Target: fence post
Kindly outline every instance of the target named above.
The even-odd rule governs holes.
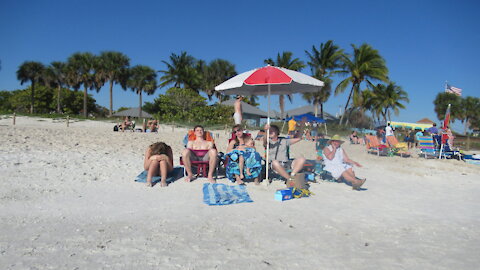
[[[17,124],[16,123],[16,114],[14,111],[13,116],[13,125]]]
[[[67,127],[69,127],[69,115],[67,115],[66,124]]]

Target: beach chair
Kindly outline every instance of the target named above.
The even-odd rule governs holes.
[[[373,135],[366,135],[366,141],[365,143],[367,150],[368,153],[377,154],[377,156],[383,155],[381,156],[386,156],[388,152],[388,147],[385,145],[380,143],[377,136]]]
[[[426,158],[435,158],[439,157],[439,154],[435,145],[433,138],[430,136],[419,136],[417,137],[418,141],[418,147],[420,150],[420,155]]]
[[[196,176],[201,177],[207,177],[208,172],[209,168],[209,161],[191,161],[192,170],[196,169]],[[183,142],[185,147],[187,147],[188,141],[195,140],[196,138],[193,130],[189,130],[187,134],[184,137]],[[213,141],[213,147],[216,149],[215,141],[212,133],[208,131],[204,131],[204,139],[207,141]],[[196,150],[190,149],[195,156],[202,157],[209,152],[207,150]],[[185,177],[187,175],[182,156],[179,157],[179,162],[183,167]],[[219,159],[215,172],[215,178],[219,177],[218,176],[218,167]]]
[[[437,146],[437,150],[439,154],[438,158],[441,159],[443,158],[448,159],[458,159],[458,160],[462,159],[462,154],[461,154],[459,149],[452,149],[449,144],[448,141],[448,136],[447,134],[443,134],[440,136],[433,136],[435,142],[436,142]]]
[[[390,149],[392,149],[393,153],[400,155],[401,157],[405,156],[407,157],[412,155],[410,154],[412,153],[408,152],[408,147],[407,143],[400,143],[395,136],[388,136],[386,137],[387,141],[388,146],[389,144]]]

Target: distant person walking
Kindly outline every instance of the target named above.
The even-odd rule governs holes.
[[[243,96],[237,95],[236,98],[234,105],[234,109],[235,111],[233,115],[234,121],[236,125],[240,125],[242,122],[243,118],[242,105],[241,103],[243,99]]]

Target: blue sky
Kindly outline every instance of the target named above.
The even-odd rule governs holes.
[[[390,78],[408,92],[410,100],[406,109],[392,119],[402,121],[415,121],[425,117],[436,120],[432,102],[438,92],[443,91],[446,79],[453,85],[463,89],[464,96],[480,96],[480,87],[478,83],[480,31],[479,1],[278,1],[102,1],[63,1],[51,0],[27,1],[1,0],[0,5],[0,90],[24,89],[16,78],[16,71],[23,61],[39,61],[45,64],[55,61],[65,61],[72,53],[89,51],[95,54],[108,49],[118,51],[130,56],[132,65],[140,64],[150,66],[156,70],[165,69],[162,60],[167,60],[171,54],[185,51],[198,59],[209,61],[218,58],[226,59],[235,64],[238,73],[264,65],[263,60],[284,51],[292,51],[294,56],[306,61],[305,51],[330,39],[350,53],[352,44],[360,45],[365,42],[377,49],[387,62]],[[118,87],[114,93],[114,108],[138,106],[138,98],[130,90],[124,91]],[[331,98],[325,105],[326,111],[334,114],[346,103],[346,93]],[[98,93],[91,91],[98,104],[108,107],[109,101],[107,85]],[[295,96],[292,104],[286,101],[286,109],[292,109],[307,104],[300,96]],[[159,89],[153,96],[144,96],[144,101],[151,101],[167,89]],[[278,97],[273,97],[272,107],[278,107]],[[266,101],[262,97],[260,108],[266,110]],[[307,68],[302,71],[309,74],[311,70]]]

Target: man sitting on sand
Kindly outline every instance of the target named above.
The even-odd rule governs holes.
[[[193,180],[193,175],[191,165],[191,161],[209,161],[208,180],[212,183],[216,183],[215,179],[213,178],[213,174],[216,168],[217,162],[217,151],[214,147],[213,142],[205,140],[204,135],[205,132],[203,127],[199,125],[194,127],[195,140],[191,141],[188,141],[187,146],[182,152],[182,158],[187,175],[185,179],[186,182],[189,182]],[[203,156],[195,155],[193,150],[209,150]]]
[[[290,145],[294,144],[302,140],[302,138],[287,139],[283,137],[279,137],[280,133],[279,127],[275,125],[268,126],[268,123],[265,127],[265,131],[269,130],[270,141],[269,142],[269,159],[271,162],[271,168],[275,171],[281,176],[288,180],[292,180],[296,174],[302,169],[305,163],[306,159],[303,157],[296,158],[295,160],[291,161],[288,156],[287,149]],[[264,146],[266,149],[267,142],[266,135],[264,141]],[[293,169],[289,175],[286,170],[286,169]]]

